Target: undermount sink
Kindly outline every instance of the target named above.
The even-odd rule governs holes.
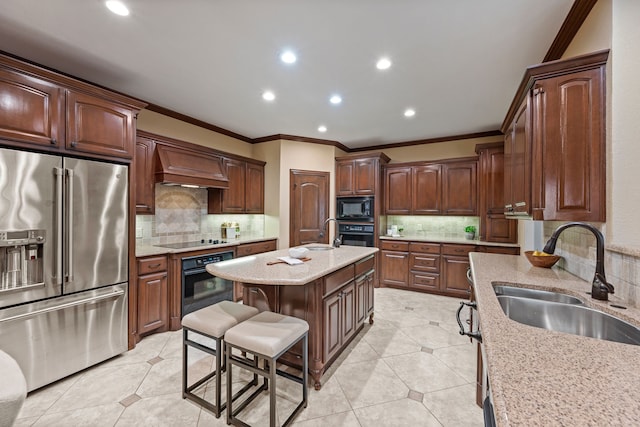
[[[635,345],[640,345],[640,329],[622,320],[597,310],[580,305],[559,303],[535,299],[500,295],[498,299],[501,306],[507,317],[522,324],[554,331],[561,332],[604,340]]]
[[[526,298],[569,304],[576,304],[581,305],[584,303],[579,298],[556,292],[547,291],[503,285],[494,285],[494,291],[498,296],[502,295]]]
[[[331,250],[335,248],[331,246],[305,246],[308,250],[314,251],[318,251]]]

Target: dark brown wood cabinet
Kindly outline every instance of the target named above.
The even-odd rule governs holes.
[[[470,290],[469,284],[467,280],[467,271],[470,266],[468,253],[476,251],[475,245],[464,245],[442,244],[442,274],[444,286],[442,290],[452,296],[458,296],[468,298]]]
[[[443,212],[442,201],[443,203],[442,190],[443,186],[442,181],[442,165],[438,164],[431,164],[433,165],[417,166],[412,168],[412,182],[411,209],[413,214],[433,214],[438,215]]]
[[[389,161],[388,157],[382,153],[373,153],[370,155],[362,156],[364,155],[336,157],[336,196],[375,196],[379,185],[380,169],[381,165]]]
[[[480,240],[492,242],[513,243],[517,242],[517,222],[506,218],[504,214],[504,143],[491,143],[476,145],[476,151],[479,155],[478,170],[479,182],[478,201],[480,221]]]
[[[50,147],[59,147],[61,143],[64,144],[65,126],[65,90],[56,84],[30,75],[22,74],[14,70],[0,68],[0,94],[13,101],[2,105],[0,117],[0,137],[4,139],[18,141]]]
[[[471,161],[463,161],[447,163],[443,164],[443,206],[442,213],[446,215],[458,215],[473,216],[477,215],[477,160]]]
[[[227,173],[229,185],[227,189],[212,188],[208,189],[208,213],[212,214],[219,213],[229,213],[233,214],[252,213],[264,213],[264,162],[252,162],[241,160],[226,158],[223,163]]]
[[[2,104],[0,118],[0,137],[23,147],[35,146],[46,151],[83,154],[105,158],[132,159],[135,148],[135,118],[138,112],[145,104],[132,99],[12,58],[0,56],[0,97],[7,97],[13,102]]]
[[[388,215],[406,215],[411,214],[412,204],[412,171],[411,167],[404,167],[390,166],[385,168],[384,183],[384,197],[385,195],[384,212]]]
[[[374,255],[359,261],[355,265],[356,317],[356,325],[363,324],[368,315],[370,319],[370,323],[373,323],[374,296],[375,278],[375,256]]]
[[[137,259],[138,267],[138,278],[137,282],[138,294],[137,308],[138,330],[138,335],[141,336],[153,331],[164,331],[168,329],[168,286],[167,257],[163,255],[140,258]]]
[[[477,158],[462,158],[446,160],[436,163],[396,164],[388,165],[385,169],[385,185],[384,189],[385,199],[385,214],[390,215],[464,215],[473,216],[477,215]]]
[[[154,158],[155,142],[151,139],[140,135],[140,132],[136,139],[135,165],[136,169],[135,188],[136,214],[155,214],[155,182],[153,178],[154,170]]]
[[[409,242],[381,241],[380,245],[381,255],[381,268],[380,281],[381,285],[406,288],[408,284],[409,260]]]
[[[356,332],[356,305],[355,284],[352,278],[348,285],[343,285],[340,290],[324,298],[323,303],[324,330],[325,344],[323,360],[328,361],[332,359],[337,354]]]
[[[587,55],[537,65],[528,68],[503,124],[502,129],[505,134],[505,215],[525,215],[537,220],[586,221],[606,221],[606,197],[605,70],[608,50]]]
[[[381,243],[380,281],[383,286],[406,289],[456,297],[468,297],[469,287],[466,274],[470,264],[469,259],[469,252],[480,252],[515,255],[519,255],[519,247],[475,244],[459,244],[428,242],[415,242],[399,241],[383,239]]]

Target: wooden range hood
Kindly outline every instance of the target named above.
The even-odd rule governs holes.
[[[192,185],[201,187],[226,189],[229,187],[228,180],[222,157],[220,156],[169,145],[157,144],[156,148],[155,175],[155,182],[158,183],[178,185]]]

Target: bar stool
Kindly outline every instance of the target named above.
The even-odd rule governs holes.
[[[214,413],[215,417],[220,418],[221,411],[225,409],[226,403],[221,404],[221,375],[225,368],[222,364],[224,348],[222,343],[224,336],[228,329],[258,314],[258,309],[245,305],[228,301],[223,301],[185,315],[182,320],[183,336],[183,363],[182,386],[182,397],[193,401]],[[188,347],[193,347],[215,356],[215,370],[200,379],[190,386],[187,386],[188,363]],[[215,402],[211,403],[191,392],[208,381],[215,376]],[[188,332],[194,333],[215,340],[215,348],[206,345],[188,338]],[[253,381],[246,385],[235,397],[238,397],[252,386],[257,384],[257,378],[255,374]]]
[[[302,400],[282,426],[290,424],[303,408],[307,408],[308,352],[308,323],[301,319],[276,313],[265,311],[231,328],[226,332],[225,339],[227,374],[227,424],[246,427],[246,423],[235,416],[261,393],[261,388],[255,391],[234,410],[232,398],[232,367],[235,365],[262,376],[270,382],[270,427],[276,427],[276,374],[302,385]],[[276,368],[278,358],[300,341],[302,341],[302,376],[298,377]],[[232,354],[234,349],[252,355],[253,359]],[[264,367],[260,367],[256,360],[265,360]]]

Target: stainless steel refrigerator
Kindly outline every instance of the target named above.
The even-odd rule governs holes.
[[[128,169],[125,165],[0,148],[0,348],[17,360],[26,378],[29,391],[35,389],[76,372],[127,350],[128,219]]]

